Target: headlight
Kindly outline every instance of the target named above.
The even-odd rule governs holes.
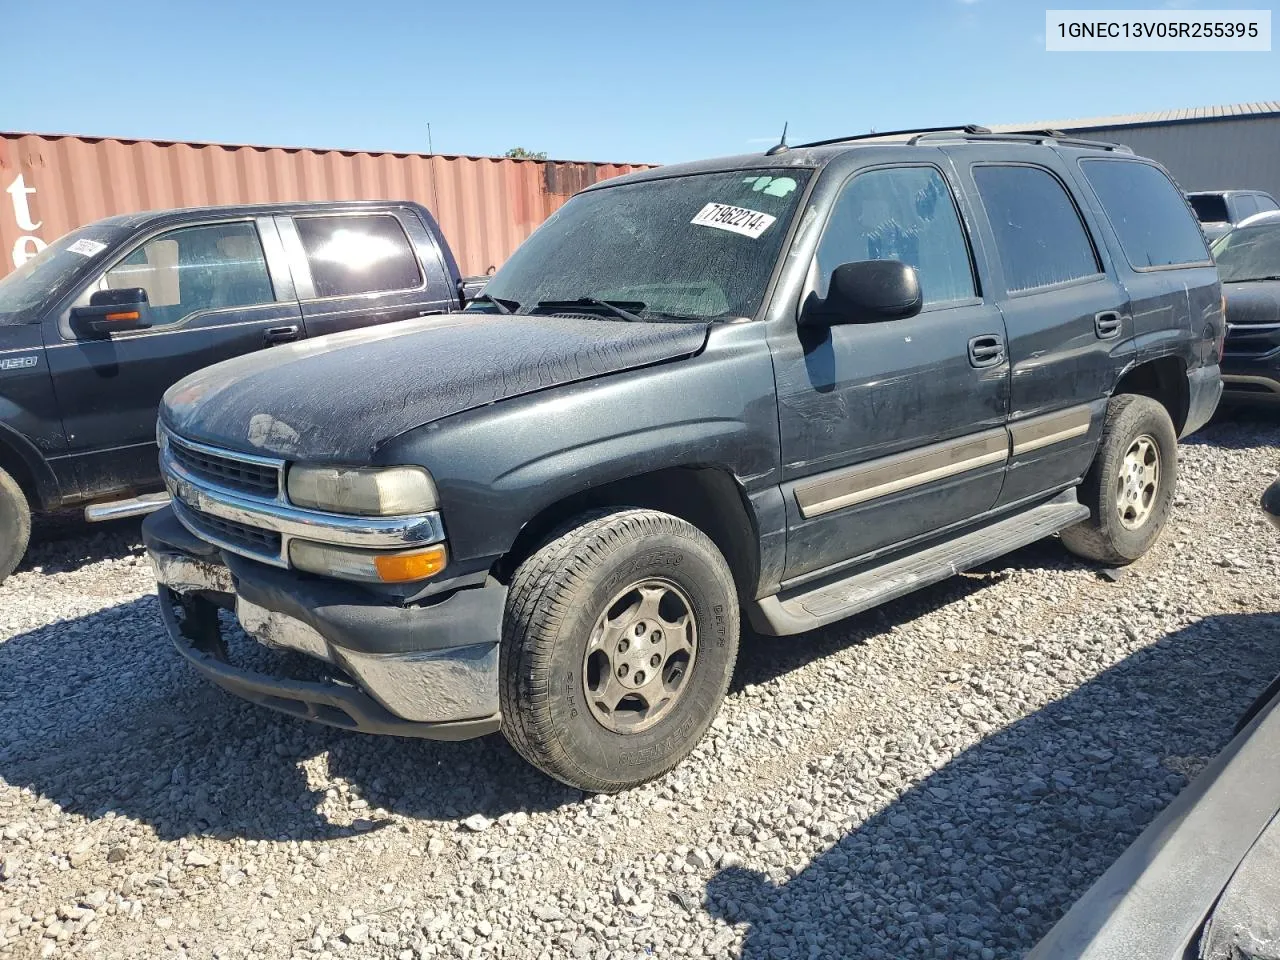
[[[415,550],[393,553],[352,549],[294,539],[289,546],[290,562],[295,568],[320,575],[350,580],[383,583],[408,583],[426,579],[442,571],[447,563],[447,552],[443,543]]]
[[[394,516],[424,513],[435,509],[438,503],[436,490],[429,474],[420,467],[363,468],[293,465],[288,469],[287,490],[289,499],[294,505],[343,514],[363,516]]]

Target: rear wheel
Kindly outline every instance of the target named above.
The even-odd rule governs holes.
[[[713,719],[727,690],[736,657],[739,633],[737,591],[725,560],[707,536],[687,522],[660,512],[634,509],[587,517],[545,545],[516,570],[509,595],[501,651],[501,704],[505,735],[519,753],[548,775],[587,791],[612,792],[652,780],[671,769],[692,750]]]
[[[0,583],[16,568],[25,554],[29,541],[31,529],[31,511],[27,500],[19,485],[9,473],[0,468]]]
[[[1177,477],[1176,433],[1166,408],[1153,399],[1138,395],[1119,395],[1109,401],[1098,454],[1080,488],[1080,500],[1091,509],[1092,517],[1061,532],[1065,547],[1084,558],[1113,565],[1123,565],[1138,559],[1149,549],[1163,529],[1170,513]]]

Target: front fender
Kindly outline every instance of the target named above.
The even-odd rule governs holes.
[[[614,481],[670,467],[715,467],[732,475],[748,495],[779,483],[778,429],[772,365],[762,327],[754,323],[714,328],[705,350],[697,356],[542,391],[456,415],[399,436],[381,447],[377,459],[381,464],[420,464],[430,469],[437,486],[452,558],[463,563],[489,560],[505,554],[528,521],[555,503]]]

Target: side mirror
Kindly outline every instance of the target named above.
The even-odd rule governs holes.
[[[907,318],[920,313],[923,303],[917,273],[914,267],[895,260],[869,260],[842,264],[833,270],[826,299],[819,300],[815,296],[802,314],[802,325],[813,326],[875,322]]]
[[[151,326],[148,295],[144,288],[125,288],[114,290],[101,290],[93,292],[88,306],[74,307],[71,312],[71,325],[76,332],[93,336],[108,336],[112,333],[147,328]]]

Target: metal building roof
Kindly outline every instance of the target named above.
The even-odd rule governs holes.
[[[1180,123],[1204,120],[1231,119],[1250,117],[1280,116],[1280,101],[1261,101],[1247,103],[1125,114],[1100,117],[1026,122],[1018,124],[1002,124],[990,126],[994,132],[1010,133],[1025,130],[1055,129],[1063,131]]]

